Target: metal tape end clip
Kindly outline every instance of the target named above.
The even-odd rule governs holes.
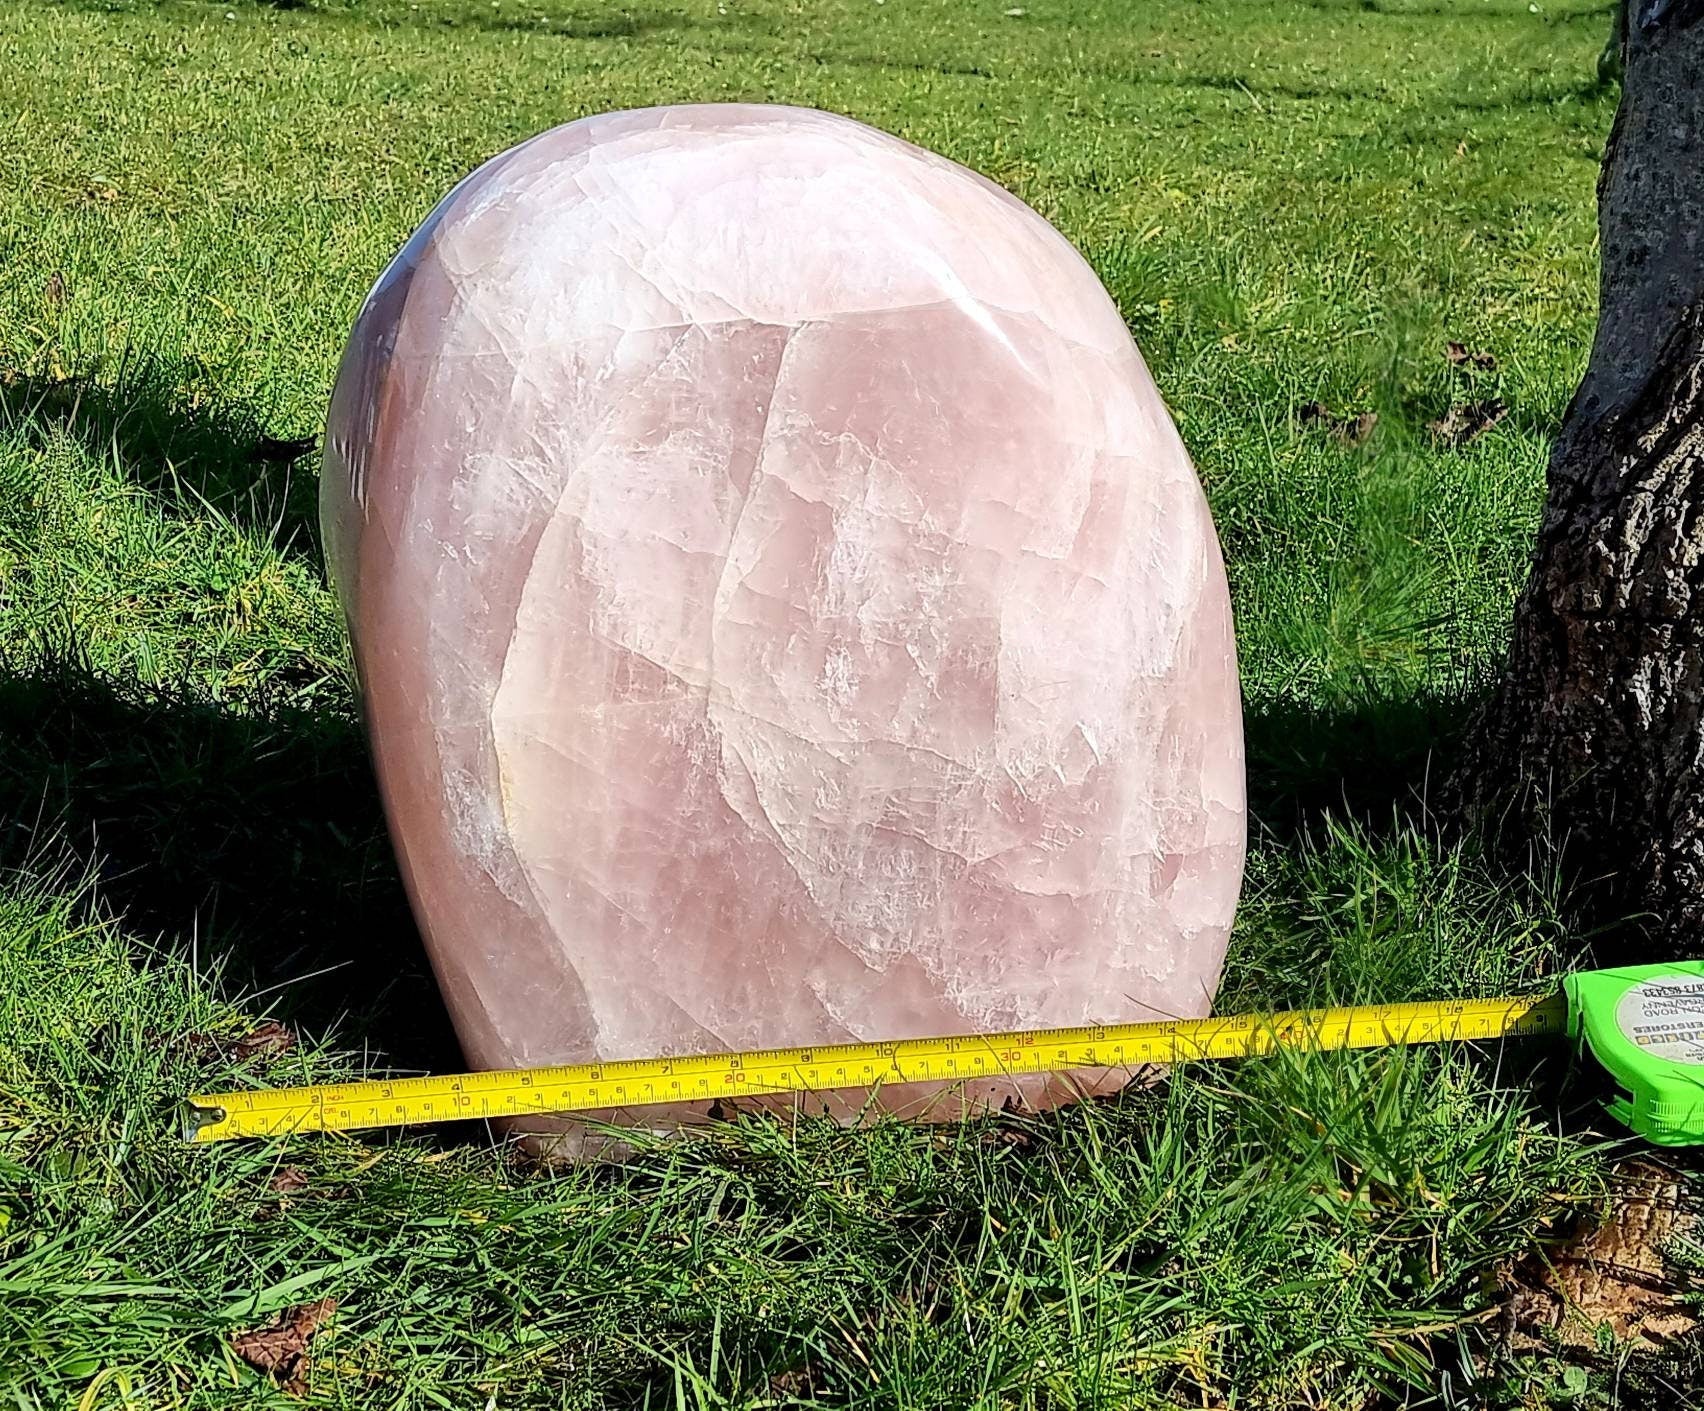
[[[203,1140],[201,1134],[209,1128],[216,1127],[227,1121],[227,1111],[222,1107],[190,1099],[180,1104],[183,1140],[190,1142]]]

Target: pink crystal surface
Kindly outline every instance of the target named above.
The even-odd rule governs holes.
[[[489,161],[443,199],[362,305],[332,400],[321,502],[328,552],[352,636],[381,792],[406,885],[469,1062],[491,1067],[1199,1015],[1209,1010],[1240,885],[1246,836],[1240,707],[1226,574],[1190,460],[1113,302],[1067,240],[1011,194],[952,162],[842,117],[783,107],[705,105],[615,113],[556,128]],[[1096,1073],[822,1095],[843,1116],[872,1106],[942,1118],[1012,1100],[1032,1108],[1120,1086],[1128,1073]],[[666,1129],[703,1114],[693,1105],[602,1113],[604,1120]],[[570,1154],[588,1146],[583,1126],[552,1123]]]

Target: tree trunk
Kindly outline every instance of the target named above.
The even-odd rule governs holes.
[[[1601,305],[1599,325],[1587,373],[1568,410],[1549,468],[1548,499],[1529,579],[1517,603],[1509,658],[1470,744],[1459,781],[1470,813],[1500,833],[1548,839],[1594,910],[1649,917],[1656,950],[1696,949],[1704,939],[1704,0],[1633,0],[1623,10],[1624,85],[1600,180]]]

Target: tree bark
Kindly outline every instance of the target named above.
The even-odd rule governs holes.
[[[1646,917],[1651,953],[1697,948],[1704,937],[1704,4],[1699,0],[1630,0],[1623,13],[1624,88],[1600,176],[1601,317],[1587,372],[1567,413],[1549,465],[1547,504],[1528,581],[1517,603],[1509,657],[1470,742],[1458,780],[1468,811],[1502,836],[1546,839],[1582,890],[1577,895],[1600,914]]]

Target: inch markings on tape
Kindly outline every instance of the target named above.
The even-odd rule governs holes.
[[[1088,1069],[1132,1069],[1190,1061],[1255,1057],[1282,1049],[1305,1051],[1490,1040],[1518,1036],[1561,1036],[1570,1030],[1569,1003],[1561,993],[1546,996],[1403,1003],[1168,1021],[603,1062],[528,1069],[365,1081],[309,1087],[202,1094],[189,1097],[184,1136],[195,1143],[316,1131],[344,1131],[473,1119],[599,1111],[664,1103],[718,1101],[750,1096],[873,1088],[889,1083],[937,1082]]]

